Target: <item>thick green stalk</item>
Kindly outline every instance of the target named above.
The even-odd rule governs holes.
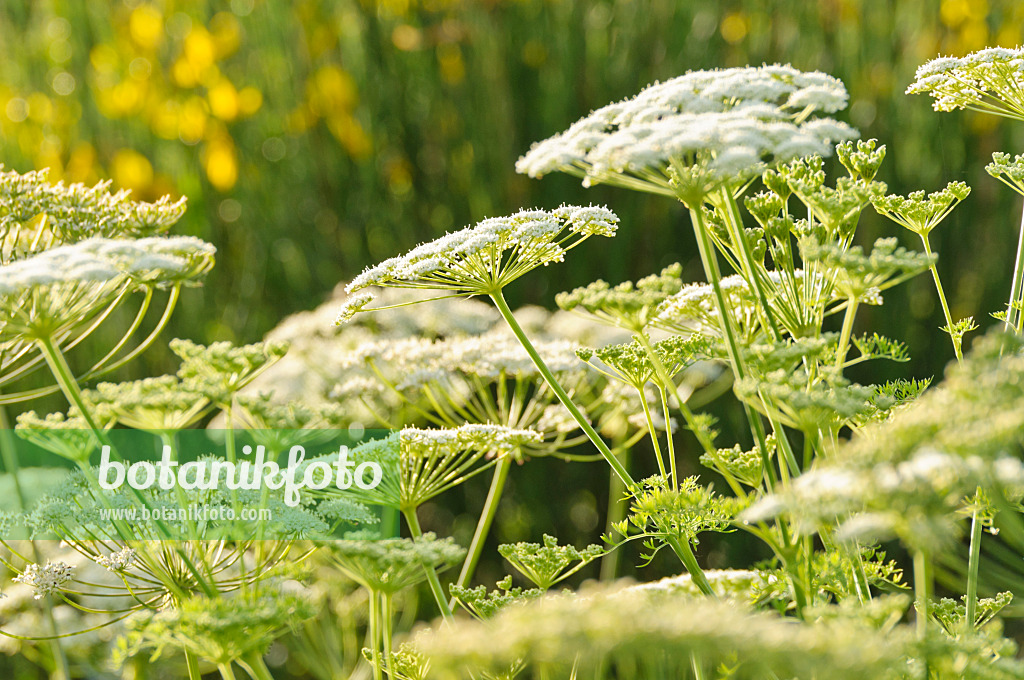
[[[705,274],[714,291],[719,311],[721,329],[727,343],[727,349],[734,374],[737,380],[745,378],[747,372],[744,359],[737,342],[731,314],[726,302],[721,286],[721,276],[716,255],[700,210],[700,205],[695,203],[696,209],[683,201],[689,209]],[[777,481],[775,472],[767,453],[766,434],[759,415],[753,411],[745,401],[743,407],[753,435],[761,453],[766,479],[770,491]]]
[[[549,386],[574,419],[629,490],[636,488],[636,483],[624,466],[612,452],[590,423],[583,415],[558,382],[537,351],[512,313],[500,290],[490,296],[510,328],[529,355]],[[688,543],[679,541],[674,538],[667,538],[666,542],[681,560],[695,583],[705,594],[714,596],[714,592],[703,573]],[[447,601],[442,597],[441,601],[447,607]]]
[[[929,624],[931,588],[930,578],[931,578],[927,555],[922,550],[916,550],[913,557],[914,582],[915,598],[917,604],[916,619],[916,627],[918,639],[923,643],[927,640]],[[927,646],[922,644],[922,661],[923,670],[922,677],[928,679],[930,675]]]
[[[104,444],[105,437],[102,430],[95,421],[89,409],[85,403],[75,378],[63,355],[49,337],[38,338],[37,343],[61,389],[70,403],[78,409],[83,418],[100,441]]]
[[[184,653],[185,657],[189,680],[202,680],[202,674],[199,666],[199,662],[195,655],[189,649],[184,649]]]
[[[1024,312],[1014,309],[1014,304],[1024,300],[1024,213],[1022,213],[1019,242],[1012,281],[1007,314],[1007,329],[1020,332],[1020,324],[1024,317]]]
[[[660,475],[667,480],[668,478],[663,456],[660,445],[658,441],[658,435],[654,425],[652,416],[644,389],[640,388],[638,391],[641,404],[654,452]],[[671,437],[671,432],[668,432],[668,436]],[[669,423],[666,422],[666,428]]]
[[[236,680],[236,678],[231,663],[227,663],[225,664],[218,664],[218,670],[223,680]]]
[[[933,278],[943,311],[958,362],[962,363],[963,359],[962,350],[962,339],[958,339],[953,332],[953,322],[945,294],[935,263],[934,262],[928,267],[932,274]],[[926,253],[931,256],[932,252],[927,234],[922,234],[921,237]]]
[[[676,457],[673,433],[666,389],[662,386],[659,391],[659,395],[663,411],[662,413],[665,423],[667,439],[666,446],[669,463],[669,474],[674,488],[678,488],[678,477],[676,465]]]
[[[703,662],[699,655],[695,652],[691,652],[690,656],[691,668],[695,680],[705,680],[704,668],[703,667]]]
[[[250,675],[255,680],[275,680],[267,667],[260,652],[253,652],[238,662]]]
[[[605,530],[607,534],[612,535],[614,531],[614,525],[619,523],[626,518],[628,503],[623,499],[627,490],[622,481],[618,476],[613,473],[609,475],[608,505]],[[600,573],[600,580],[606,581],[615,579],[617,575],[620,550],[610,550],[601,558]],[[624,465],[629,466],[629,448],[616,448],[616,451],[621,451],[620,455],[623,460]]]
[[[506,455],[500,459],[496,465],[487,497],[475,530],[466,559],[456,583],[461,587],[467,586],[471,580],[482,553],[484,544],[491,528],[504,488],[512,461],[511,457]],[[449,603],[450,608],[455,607],[455,601],[453,597]]]
[[[395,680],[395,675],[393,657],[393,639],[392,634],[393,616],[392,599],[390,595],[386,594],[382,594],[382,622],[383,642],[387,673],[390,680]]]
[[[801,547],[799,542],[791,542],[788,533],[785,529],[785,525],[780,523],[779,528],[782,535],[782,546],[776,551],[782,562],[794,594],[795,613],[799,619],[803,619],[805,610],[808,605],[808,593],[807,582],[810,578],[810,573],[804,573],[803,562],[800,555]]]
[[[920,550],[916,550],[913,557],[914,585],[916,605],[916,628],[918,637],[922,640],[926,639],[928,627],[930,591],[928,560],[926,554]]]
[[[858,597],[862,604],[867,604],[872,598],[870,588],[870,583],[867,576],[859,543],[854,543],[849,549],[852,554],[852,558],[854,569],[854,579]]]
[[[369,599],[369,634],[371,641],[371,651],[373,670],[375,680],[383,680],[381,656],[381,650],[380,595],[375,591],[371,591]]]
[[[706,277],[712,286],[719,310],[721,328],[726,340],[730,361],[737,379],[743,379],[746,375],[745,364],[736,339],[731,314],[725,300],[721,285],[721,276],[714,247],[711,243],[709,234],[698,205],[697,209],[690,208],[691,219],[694,227],[699,252],[705,272]]]
[[[704,594],[715,597],[716,595],[698,563],[689,541],[685,540],[680,541],[677,537],[665,537],[665,541],[679,557],[687,570],[691,576],[692,581]]]
[[[430,589],[441,613],[446,620],[451,620],[453,617],[451,609],[445,596],[436,571],[433,567],[426,566],[424,567]],[[422,532],[415,509],[403,510],[403,511],[413,539],[418,539],[422,536]]]
[[[635,487],[635,482],[622,464],[614,455],[600,436],[574,403],[559,383],[539,354],[512,313],[500,290],[490,296],[508,325],[531,358],[545,380],[556,396],[612,468],[629,488]]]
[[[738,260],[746,269],[745,275],[757,295],[774,340],[780,340],[782,336],[773,311],[770,306],[757,270],[756,265],[744,232],[738,205],[730,190],[722,190],[727,207],[726,214],[731,238],[734,242],[734,246],[739,250],[741,256]]]
[[[967,631],[973,630],[977,617],[978,591],[978,584],[980,560],[980,548],[983,524],[979,516],[980,510],[976,508],[972,514],[971,533],[969,551],[968,574],[966,592],[966,611],[965,618]]]
[[[837,347],[836,369],[840,371],[842,370],[849,348],[855,316],[860,302],[855,298],[850,298],[847,305],[844,317],[841,333]]]

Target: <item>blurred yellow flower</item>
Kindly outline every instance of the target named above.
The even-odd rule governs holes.
[[[349,155],[357,160],[369,156],[372,150],[372,145],[369,137],[358,122],[350,115],[345,112],[341,112],[326,119],[328,128],[332,134],[341,144]]]
[[[89,142],[79,142],[71,151],[64,173],[64,178],[69,182],[79,182],[87,184],[94,184],[98,178],[96,173],[97,155],[94,147]]]
[[[749,32],[750,24],[748,17],[742,12],[733,12],[728,14],[721,20],[720,31],[723,38],[727,43],[735,45],[743,40]]]
[[[185,144],[196,144],[204,137],[208,117],[204,100],[197,96],[193,96],[183,104],[178,114],[178,136]]]
[[[178,102],[172,100],[168,100],[159,105],[154,107],[149,113],[148,123],[152,131],[160,138],[170,140],[179,138],[179,127],[178,120],[180,109]]]
[[[103,44],[92,48],[89,55],[91,66],[99,73],[111,73],[116,70],[119,59],[117,51],[110,45]]]
[[[397,49],[404,51],[413,51],[421,48],[423,41],[422,30],[407,24],[399,24],[392,32],[391,36],[392,42]]]
[[[242,31],[237,19],[231,12],[218,12],[210,21],[210,34],[217,59],[223,59],[236,51],[241,43]]]
[[[106,90],[100,92],[98,99],[101,109],[105,115],[116,118],[134,115],[142,109],[145,86],[136,80],[125,80]]]
[[[147,158],[135,150],[128,148],[124,148],[117,151],[110,164],[110,175],[117,187],[131,190],[133,193],[140,194],[152,183],[154,174],[152,166]]]
[[[972,19],[961,28],[955,51],[959,54],[965,54],[979,50],[983,48],[989,44],[989,32],[987,23],[983,20],[974,20]]]
[[[128,22],[129,34],[134,42],[140,47],[149,50],[154,50],[161,44],[164,36],[163,16],[159,9],[151,5],[141,5],[132,11]]]
[[[203,164],[208,179],[215,189],[223,192],[229,190],[236,184],[238,177],[238,163],[234,145],[229,137],[223,136],[210,141],[203,153]]]
[[[978,21],[986,19],[989,9],[987,0],[942,0],[940,7],[940,18],[945,25],[951,28],[956,28],[966,21],[971,20]]]
[[[53,121],[54,109],[52,102],[46,95],[37,92],[29,95],[27,99],[28,109],[28,115],[31,120],[37,123],[45,124]]]
[[[437,52],[437,56],[442,80],[450,84],[459,84],[465,79],[465,65],[460,47],[456,44],[452,43],[446,43],[438,46]]]
[[[262,93],[257,89],[253,87],[245,87],[239,93],[239,109],[241,114],[247,116],[254,114],[261,108],[263,101]]]
[[[211,113],[218,118],[225,121],[231,121],[238,117],[240,108],[239,93],[231,82],[225,78],[221,78],[208,90],[208,99]]]
[[[328,116],[339,111],[349,111],[357,104],[358,100],[355,83],[351,76],[336,65],[328,65],[317,70],[307,85],[307,97],[311,111],[320,116]]]
[[[192,29],[185,39],[183,45],[183,56],[196,71],[201,73],[215,62],[216,50],[214,42],[209,32],[200,25]]]

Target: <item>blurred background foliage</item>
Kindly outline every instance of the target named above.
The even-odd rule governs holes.
[[[601,187],[587,190],[565,175],[534,181],[514,173],[514,162],[532,143],[558,132],[594,108],[636,93],[644,84],[695,69],[778,62],[837,75],[849,88],[852,104],[841,117],[889,147],[880,177],[895,192],[939,189],[951,180],[967,181],[975,192],[933,236],[955,318],[973,314],[985,328],[1005,302],[1020,215],[1016,197],[982,171],[993,151],[1024,152],[1022,126],[968,113],[935,114],[928,99],[903,95],[918,65],[940,54],[962,55],[987,46],[1020,44],[1024,6],[1019,0],[865,0],[680,2],[676,0],[103,0],[4,0],[0,8],[0,162],[19,171],[48,167],[52,180],[92,183],[106,179],[146,200],[168,193],[189,196],[189,209],[178,231],[206,238],[219,248],[218,264],[204,289],[187,292],[168,336],[249,342],[259,339],[286,315],[319,305],[338,282],[421,241],[492,215],[569,202],[606,203],[624,219],[611,247],[586,247],[563,265],[544,269],[505,292],[516,302],[552,306],[554,293],[595,280],[635,279],[680,260],[689,279],[700,279],[699,259],[684,212],[670,200]],[[528,466],[515,474],[498,520],[496,541],[539,539],[540,531],[596,539],[603,525],[607,479],[603,466]],[[904,375],[939,375],[952,356],[929,279],[923,277],[889,294],[885,307],[864,310],[862,326],[906,340],[914,360],[907,365],[874,365],[855,377],[867,383]],[[446,505],[425,506],[424,525],[466,541],[473,515],[487,489],[482,482]],[[917,243],[874,214],[864,213],[860,242],[894,234],[916,249]],[[155,347],[132,377],[167,370],[172,363]],[[729,538],[701,549],[710,567],[729,563]],[[481,568],[481,583],[502,573],[496,558]],[[549,503],[554,482],[565,505]]]
[[[521,302],[551,303],[554,292],[601,277],[613,281],[644,275],[678,259],[696,279],[700,270],[682,211],[668,200],[605,189],[583,190],[574,179],[554,176],[539,182],[514,174],[513,163],[532,143],[559,131],[592,109],[634,93],[644,84],[695,69],[779,61],[843,78],[852,96],[847,121],[890,146],[882,177],[893,191],[933,190],[956,178],[970,183],[976,191],[936,236],[956,318],[971,313],[982,319],[1000,307],[1009,275],[1017,220],[1013,196],[981,171],[993,150],[1023,151],[1021,127],[968,113],[934,114],[927,99],[902,94],[917,65],[941,53],[961,55],[988,45],[1016,46],[1021,40],[1024,4],[1010,0],[875,1],[867,0],[693,2],[621,0],[179,0],[145,1],[7,0],[0,7],[0,162],[19,171],[49,167],[52,180],[93,183],[105,178],[147,200],[167,193],[188,195],[190,207],[181,230],[210,240],[220,248],[219,264],[205,289],[188,297],[172,332],[199,340],[259,338],[286,314],[315,306],[336,283],[414,243],[491,215],[576,201],[606,203],[621,215],[625,225],[613,248],[594,249],[509,291]],[[937,373],[948,358],[929,282],[921,278],[871,319],[908,338],[915,360],[910,373]],[[866,215],[863,240],[896,228]]]

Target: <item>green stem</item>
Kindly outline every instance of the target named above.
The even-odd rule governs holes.
[[[983,527],[979,509],[975,509],[972,516],[966,596],[966,627],[968,631],[973,630],[977,619],[978,585],[980,558],[980,547]]]
[[[654,425],[651,413],[644,388],[642,387],[638,389],[639,396],[653,447],[660,475],[668,481],[667,473],[662,452],[658,439],[658,435]],[[670,431],[668,436],[671,437]],[[665,426],[668,427],[668,422]]]
[[[693,672],[694,680],[705,680],[705,676],[703,667],[703,663],[699,655],[695,652],[691,652],[690,656],[691,668]]]
[[[782,523],[779,527],[782,538],[780,549],[777,554],[781,559],[792,588],[797,618],[803,620],[805,610],[808,604],[808,590],[805,584],[810,577],[810,573],[804,574],[804,562],[801,558],[801,544],[797,542],[791,542],[788,532]]]
[[[500,290],[490,296],[510,328],[529,355],[549,386],[574,419],[630,491],[638,486],[622,463],[616,457],[572,401],[547,366],[517,321],[502,294]],[[666,542],[681,560],[695,583],[705,594],[715,595],[697,562],[688,542],[681,542],[674,538],[666,538]],[[447,609],[447,602],[442,595],[440,601]],[[441,585],[437,584],[436,599]],[[432,580],[437,581],[436,573]],[[434,590],[434,582],[430,586]],[[414,521],[416,514],[412,513]]]
[[[933,278],[944,314],[948,331],[950,335],[958,362],[962,363],[963,359],[962,350],[962,339],[958,339],[954,334],[953,329],[953,322],[952,318],[942,284],[934,261],[928,268],[932,274]],[[930,242],[926,234],[921,234],[921,238],[923,243],[926,254],[932,255],[932,251],[930,246]]]
[[[736,380],[743,380],[747,373],[744,359],[736,339],[731,312],[726,304],[724,294],[721,287],[721,274],[718,266],[717,257],[713,247],[698,203],[689,204],[684,200],[683,202],[689,209],[698,247],[706,277],[712,285],[719,311],[721,330],[727,342],[727,350]],[[768,455],[765,431],[759,415],[744,401],[743,406],[752,433],[761,453],[765,476],[770,491],[778,480]]]
[[[699,205],[697,209],[689,208],[697,240],[698,248],[706,276],[711,284],[714,292],[719,311],[721,329],[726,340],[728,353],[737,379],[742,380],[746,375],[746,367],[735,336],[732,318],[721,287],[721,274],[719,269],[716,255],[700,210]]]
[[[559,383],[539,354],[512,313],[500,290],[489,295],[508,325],[531,358],[548,385],[559,400],[612,468],[629,488],[635,487],[635,482],[622,464],[614,455],[590,423],[583,415]]]
[[[230,663],[224,664],[218,664],[218,670],[223,680],[236,680],[236,678],[232,667]]]
[[[255,680],[274,680],[273,676],[267,667],[263,659],[263,655],[258,652],[252,652],[238,662],[250,675]]]
[[[382,594],[382,616],[383,642],[387,673],[390,680],[395,680],[393,661],[392,617],[393,619],[391,595]]]
[[[859,543],[855,542],[848,548],[852,554],[855,584],[860,602],[866,605],[872,598],[870,587],[870,583],[867,576]]]
[[[199,662],[195,655],[189,649],[184,649],[184,652],[189,680],[202,680],[202,674],[199,666]]]
[[[233,414],[234,393],[228,396],[228,402],[223,406],[225,418],[225,448],[228,461],[234,465],[237,461],[237,455],[235,439],[234,412]],[[233,511],[236,517],[241,517],[241,511],[238,494],[238,490],[234,488],[229,488]]]
[[[1024,300],[1024,213],[1022,213],[1019,241],[1007,312],[1007,330],[1019,330],[1019,321],[1024,319],[1024,313],[1014,309],[1014,304]]]
[[[716,594],[707,579],[698,563],[689,541],[685,540],[680,540],[675,537],[666,537],[665,541],[680,558],[691,577],[693,583],[706,595],[716,597]]]
[[[725,188],[722,192],[726,205],[727,223],[730,229],[730,235],[741,256],[739,260],[747,270],[744,274],[757,295],[774,340],[780,340],[782,336],[766,295],[744,232],[738,206],[730,191]]]
[[[76,407],[99,441],[106,443],[103,431],[95,421],[86,404],[74,376],[63,355],[49,337],[41,337],[37,342],[48,364],[62,391],[70,403]]]
[[[669,463],[669,472],[672,482],[673,488],[678,488],[678,478],[676,466],[676,457],[673,433],[671,423],[667,392],[663,385],[659,391],[659,395],[662,407],[662,413],[665,423],[667,439],[666,446]]]
[[[923,643],[926,642],[928,633],[931,588],[930,583],[930,570],[927,556],[921,549],[914,552],[913,561],[915,599],[917,604],[916,621],[917,638]],[[926,679],[930,677],[929,663],[927,646],[922,644],[922,660],[923,670],[922,677]]]
[[[482,553],[484,544],[491,528],[503,491],[512,462],[511,456],[506,455],[501,458],[496,465],[487,497],[473,536],[466,559],[456,583],[461,587],[467,586],[471,580]],[[449,607],[454,607],[455,601],[453,597],[449,603]]]
[[[647,337],[643,332],[633,335],[637,340],[644,350],[652,364],[664,389],[668,389],[670,394],[675,398],[680,412],[683,416],[688,428],[695,434],[705,453],[712,453],[716,450],[713,444],[702,429],[698,427],[693,412],[679,395],[677,386]]]
[[[850,297],[845,313],[837,350],[836,369],[841,372],[848,352],[852,333],[853,325],[859,304],[859,299]]]
[[[921,549],[914,552],[913,562],[915,598],[916,602],[916,628],[918,637],[922,641],[926,639],[928,626],[930,593],[927,555]]]
[[[627,502],[623,499],[627,490],[619,477],[613,473],[609,475],[608,504],[605,533],[612,536],[615,531],[612,525],[619,524],[626,516]],[[600,574],[600,580],[604,581],[613,580],[617,575],[620,550],[612,550],[605,553],[601,559]],[[624,465],[628,466],[630,452],[628,448],[618,449],[623,459]]]
[[[453,617],[451,609],[445,596],[436,571],[433,567],[424,565],[424,567],[430,589],[442,615],[447,620],[451,620]],[[422,536],[422,532],[415,509],[402,510],[413,538],[418,540]]]
[[[371,651],[373,670],[375,680],[383,680],[381,656],[380,595],[375,591],[371,591],[369,604],[370,608],[369,613],[369,632],[371,640]]]

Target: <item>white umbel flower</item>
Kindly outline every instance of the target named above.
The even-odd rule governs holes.
[[[179,236],[132,239],[93,238],[70,245],[56,247],[0,268],[0,336],[23,335],[46,332],[84,321],[126,291],[142,287],[160,288],[193,282],[212,268],[215,250],[213,246],[195,237]]]
[[[102,283],[122,277],[142,282],[167,282],[203,273],[210,268],[216,248],[196,237],[178,236],[174,237],[151,237],[139,239],[115,239],[93,238],[70,245],[60,246],[0,268],[0,295],[16,296],[38,287],[59,284]]]
[[[451,296],[492,295],[534,268],[563,260],[565,253],[593,235],[612,237],[616,231],[619,218],[606,208],[595,206],[580,207],[564,205],[555,210],[525,210],[510,216],[486,219],[473,226],[449,233],[433,241],[421,244],[404,255],[388,259],[363,271],[345,288],[349,294],[371,286],[428,289],[448,292]],[[365,308],[371,300],[364,294],[346,301],[336,321],[343,324],[359,311],[371,311]]]
[[[849,126],[827,118],[809,118],[815,112],[833,113],[845,107],[848,95],[841,81],[821,73],[805,73],[788,66],[776,65],[693,72],[647,87],[633,98],[597,109],[562,133],[534,145],[517,163],[517,171],[535,178],[556,170],[583,177],[585,185],[607,183],[674,196],[673,181],[680,182],[679,168],[697,169],[706,186],[744,179],[764,168],[765,163],[782,162],[810,154],[829,155],[835,143],[857,136]]]
[[[129,569],[134,564],[136,556],[136,550],[128,547],[125,547],[108,555],[101,555],[96,560],[97,564],[112,572],[123,572]]]
[[[905,91],[909,94],[929,94],[934,98],[933,107],[936,111],[952,111],[958,109],[967,109],[987,112],[1024,121],[1024,48],[1009,49],[996,47],[974,52],[961,58],[941,57],[931,60],[918,68],[915,80]]]
[[[47,563],[44,567],[37,564],[29,564],[20,575],[11,580],[33,587],[35,591],[34,599],[40,599],[55,592],[59,592],[73,577],[73,568],[62,561],[55,563]]]

